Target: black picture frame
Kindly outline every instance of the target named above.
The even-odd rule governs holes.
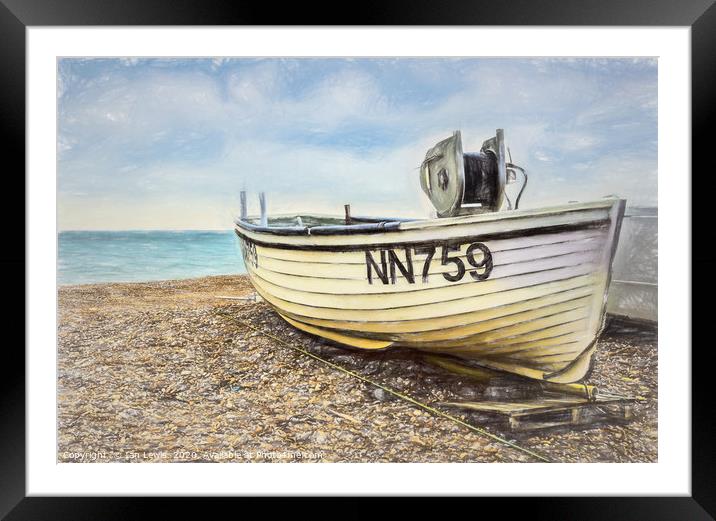
[[[513,514],[527,507],[532,518],[565,519],[713,519],[716,514],[716,452],[712,444],[716,436],[716,422],[713,415],[709,357],[710,343],[698,343],[695,332],[708,326],[711,306],[705,298],[716,289],[712,273],[716,260],[707,245],[713,235],[709,212],[711,143],[709,128],[713,120],[716,83],[716,7],[711,0],[579,0],[508,1],[462,0],[437,3],[429,0],[336,3],[331,7],[294,2],[283,5],[212,0],[93,0],[0,0],[0,59],[1,67],[0,112],[3,134],[1,144],[6,201],[17,201],[20,205],[0,204],[6,246],[1,257],[5,286],[19,293],[25,282],[17,274],[26,273],[25,232],[19,225],[24,191],[25,151],[25,33],[27,26],[110,25],[315,25],[320,22],[330,25],[562,25],[586,26],[637,25],[691,26],[692,121],[692,171],[705,174],[692,186],[692,280],[699,280],[692,293],[692,346],[668,346],[692,354],[692,493],[690,497],[508,498],[479,500],[503,508],[508,501]],[[131,519],[145,516],[149,505],[162,508],[162,519],[179,512],[191,512],[185,500],[171,497],[162,499],[25,497],[25,357],[19,341],[5,343],[0,399],[0,515],[12,519]],[[24,338],[24,330],[17,326],[25,316],[25,307],[13,300],[5,315],[7,331]],[[422,510],[422,501],[416,500],[405,506],[404,515]],[[372,515],[366,508],[351,502],[350,515]],[[681,267],[662,267],[661,276]]]

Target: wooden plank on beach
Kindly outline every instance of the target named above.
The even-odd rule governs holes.
[[[561,426],[572,426],[589,424],[607,420],[625,421],[632,418],[632,399],[620,397],[598,397],[593,400],[578,398],[540,398],[518,402],[493,401],[475,402],[446,402],[439,404],[444,406],[469,410],[496,416],[507,422],[512,431],[521,431],[539,429]]]
[[[236,296],[216,295],[216,298],[220,299],[231,300],[248,301],[257,302],[263,300],[262,298],[255,293],[248,296]]]

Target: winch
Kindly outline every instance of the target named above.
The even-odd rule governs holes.
[[[503,129],[497,129],[494,137],[484,141],[480,151],[475,153],[463,153],[460,130],[455,131],[452,136],[438,143],[428,151],[420,169],[421,187],[430,199],[437,212],[438,217],[449,217],[499,211],[506,200],[508,210],[513,209],[512,204],[505,191],[505,186],[516,181],[516,171],[523,173],[523,184],[515,201],[514,209],[518,208],[520,198],[527,182],[527,175],[523,169],[507,160]]]

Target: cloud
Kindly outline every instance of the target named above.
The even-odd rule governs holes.
[[[58,76],[58,198],[61,228],[181,227],[214,228],[228,227],[241,189],[267,191],[272,212],[340,212],[343,203],[352,203],[355,213],[416,216],[428,215],[430,208],[417,183],[417,169],[427,149],[456,129],[461,129],[466,151],[476,150],[496,129],[504,127],[514,162],[527,168],[531,181],[521,203],[526,207],[618,193],[634,201],[656,202],[656,69],[654,60],[381,59],[369,60],[299,59],[132,60],[62,59]]]

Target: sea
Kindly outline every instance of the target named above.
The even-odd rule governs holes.
[[[220,231],[61,231],[58,236],[58,256],[57,277],[59,285],[87,284],[91,283],[151,281],[194,278],[204,276],[241,274],[246,272],[240,251],[238,239],[233,230]]]

